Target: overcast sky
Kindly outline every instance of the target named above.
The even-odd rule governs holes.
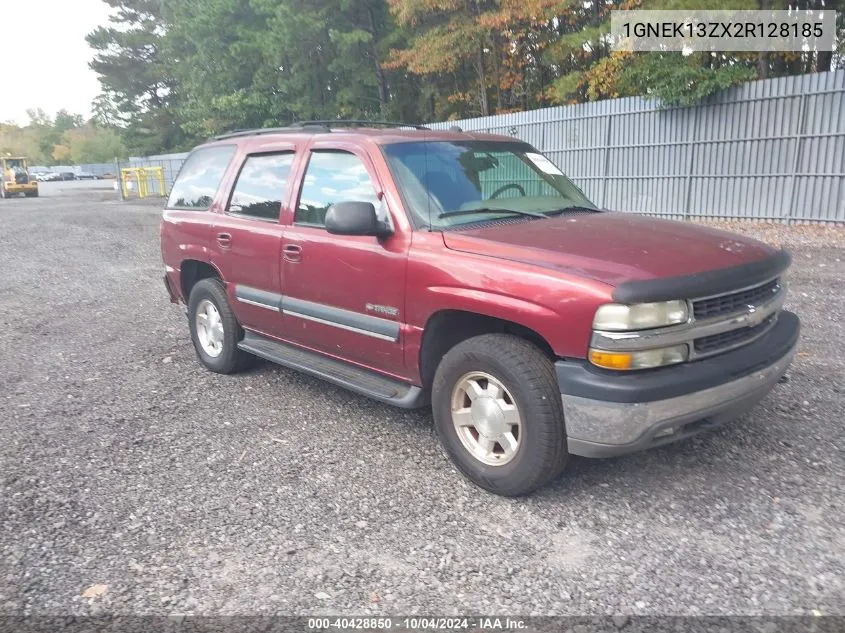
[[[85,40],[85,35],[98,26],[108,24],[109,7],[101,0],[0,0],[2,8],[2,28],[0,52],[4,80],[0,90],[0,121],[11,121],[21,124],[27,123],[26,109],[40,107],[52,116],[58,110],[63,108],[74,114],[81,114],[87,119],[91,113],[91,101],[101,92],[97,76],[87,65],[94,55]],[[10,81],[10,73],[16,74],[24,70],[18,61],[18,55],[28,63],[20,81]]]

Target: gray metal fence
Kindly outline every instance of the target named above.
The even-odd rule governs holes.
[[[543,151],[598,204],[607,208],[675,218],[715,218],[845,222],[845,70],[751,82],[727,91],[695,107],[662,109],[659,103],[641,98],[627,98],[434,124],[440,130],[456,124],[465,130],[506,134],[525,140]]]
[[[716,218],[845,223],[845,70],[751,82],[722,93],[695,107],[662,109],[658,102],[636,97],[565,106],[488,117],[437,123],[430,127],[442,130],[456,124],[468,131],[485,131],[513,136],[533,144],[551,158],[596,203],[607,208],[673,218]],[[122,160],[120,167],[164,167],[168,192],[187,153]]]

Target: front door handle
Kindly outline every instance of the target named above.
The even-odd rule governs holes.
[[[302,255],[302,246],[295,244],[286,244],[283,249],[283,257],[285,261],[293,262],[297,262],[301,261]]]
[[[219,245],[223,248],[230,248],[231,246],[232,238],[231,234],[227,233],[219,233],[216,238]]]

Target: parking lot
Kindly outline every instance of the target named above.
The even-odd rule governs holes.
[[[118,202],[106,183],[86,183],[45,183],[41,199],[0,200],[0,502],[0,612],[68,613],[337,614],[487,613],[536,614],[845,614],[845,319],[845,229],[813,226],[743,229],[788,246],[794,254],[790,306],[804,321],[802,347],[786,380],[747,418],[715,432],[642,454],[602,461],[575,459],[559,481],[526,499],[495,498],[464,481],[440,450],[427,412],[395,410],[269,363],[229,378],[209,373],[196,362],[184,315],[167,301],[158,249],[159,205]]]

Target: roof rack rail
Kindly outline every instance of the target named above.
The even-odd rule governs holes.
[[[387,121],[358,120],[346,119],[335,119],[333,120],[318,120],[295,122],[291,127],[299,126],[304,127],[318,126],[327,127],[339,126],[348,127],[382,127],[409,128],[419,130],[430,130],[429,127],[417,124]]]
[[[304,131],[303,127],[291,126],[287,127],[259,128],[253,129],[235,130],[230,132],[215,136],[210,140],[216,140],[214,141],[247,136],[254,136],[270,134],[301,133]],[[316,128],[314,131],[330,131],[326,125],[321,128],[317,126],[308,126]]]
[[[379,121],[349,120],[335,119],[337,120],[319,120],[299,121],[285,127],[278,127],[234,130],[220,135],[215,136],[210,139],[216,141],[240,137],[273,134],[312,132],[330,132],[332,126],[353,127],[378,127],[409,128],[419,130],[429,130],[430,128],[422,125],[397,122]]]

